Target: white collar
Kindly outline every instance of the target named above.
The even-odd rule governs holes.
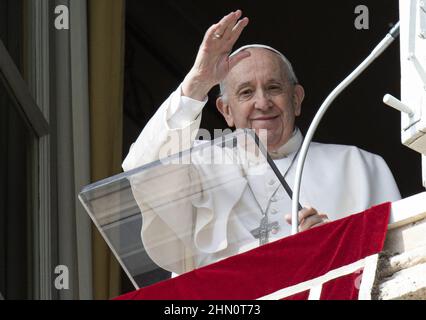
[[[269,153],[273,159],[278,159],[285,158],[290,154],[296,152],[301,145],[303,141],[303,136],[300,130],[296,127],[292,135],[288,141],[283,145],[273,152],[269,152]]]
[[[255,175],[258,174],[262,175],[264,171],[267,166],[267,160],[265,157],[256,155],[252,152],[247,152],[247,146],[245,142],[238,144],[238,157],[242,164],[244,172],[250,172]],[[303,141],[303,136],[300,130],[296,127],[290,139],[276,151],[272,153],[270,151],[269,153],[272,159],[275,160],[286,158],[290,155],[295,153],[300,147]]]

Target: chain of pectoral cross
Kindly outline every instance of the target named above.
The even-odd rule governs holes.
[[[274,229],[279,227],[279,222],[275,221],[271,223],[268,223],[268,213],[271,202],[271,200],[275,195],[279,189],[281,185],[278,186],[272,194],[268,201],[267,208],[263,211],[261,206],[256,197],[249,183],[248,184],[251,192],[259,208],[262,213],[262,217],[260,221],[260,226],[254,230],[250,231],[253,236],[257,239],[259,239],[259,245],[263,245],[269,243],[269,233]],[[294,163],[300,150],[300,146],[283,176],[284,180]]]

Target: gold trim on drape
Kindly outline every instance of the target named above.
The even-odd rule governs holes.
[[[91,144],[91,181],[97,181],[121,172],[122,152],[122,107],[124,68],[124,36],[125,0],[88,0],[89,46],[89,78],[90,112]],[[115,258],[95,227],[93,226],[92,246],[93,250],[93,289],[94,299],[109,299],[120,294],[120,268]]]

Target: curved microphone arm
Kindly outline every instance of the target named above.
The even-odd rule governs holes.
[[[296,234],[298,231],[299,218],[298,220],[298,206],[300,194],[300,189],[304,163],[306,158],[310,143],[317,128],[322,118],[335,98],[350,84],[378,57],[379,57],[396,38],[399,34],[399,21],[389,32],[382,41],[378,44],[367,58],[346,78],[333,90],[323,103],[312,121],[302,145],[299,158],[297,164],[293,193],[292,204],[292,235]]]

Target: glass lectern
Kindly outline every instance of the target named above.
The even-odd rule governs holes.
[[[277,180],[277,189],[274,196],[290,198],[291,191],[257,136],[252,130],[239,130],[211,141],[200,142],[191,149],[167,157],[90,185],[84,188],[79,195],[80,200],[136,289],[152,284],[148,278],[152,271],[161,268],[176,274],[180,274],[248,250],[282,236],[277,230],[277,217],[273,218],[268,203],[254,196],[259,192],[257,180],[272,177]]]

